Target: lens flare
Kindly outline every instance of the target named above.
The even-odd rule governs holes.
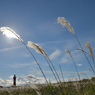
[[[14,34],[10,31],[9,30],[5,30],[3,33],[3,35],[7,35],[5,36],[10,37],[17,38],[15,34]]]
[[[5,36],[10,37],[18,39],[21,41],[23,41],[18,34],[14,32],[11,28],[7,27],[2,27],[1,26],[0,31],[3,32],[3,35],[7,35]]]

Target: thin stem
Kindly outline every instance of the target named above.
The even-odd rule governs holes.
[[[23,41],[21,41],[25,46],[30,53],[33,57],[41,71],[50,89],[50,84],[48,82],[44,73],[36,59],[30,50],[27,46]],[[53,92],[51,90],[51,94],[53,95]]]
[[[49,67],[51,70],[57,82],[58,84],[58,82],[57,78],[55,74],[48,61],[46,57],[45,58],[46,60],[49,66]]]
[[[63,83],[64,81],[65,83],[63,73],[61,67],[59,63],[59,66],[61,73],[63,79]]]
[[[66,92],[65,91],[64,88],[62,88],[63,87],[59,77],[56,71],[56,69],[54,67],[50,59],[49,59],[49,57],[47,58],[46,56],[45,58],[52,72],[53,72],[53,74],[58,84],[58,83],[62,93],[66,95]],[[56,76],[55,73],[53,71],[49,63],[48,60],[49,60],[54,70],[54,69],[57,75],[57,77]],[[59,82],[58,82],[57,77],[58,77],[59,80]],[[47,59],[48,59],[48,60]],[[63,90],[62,90],[63,89]],[[64,91],[63,90],[64,90]]]
[[[53,64],[49,58],[48,56],[48,60],[49,60],[51,65],[55,72],[58,78],[59,82],[61,82],[61,81],[55,68]]]
[[[77,69],[75,62],[73,58],[74,57],[71,57],[73,61],[74,65],[76,69],[79,80],[80,82],[80,76]]]
[[[44,73],[36,59],[30,50],[21,38],[13,31],[10,31],[15,35],[16,35],[19,40],[20,40],[30,53],[36,62],[42,73],[48,85],[49,85],[49,84],[46,78]]]
[[[85,56],[93,72],[95,75],[95,72],[92,66],[85,53],[83,51],[83,53]],[[75,34],[75,37],[77,40],[82,50],[83,50],[82,46],[81,46],[80,42]]]
[[[49,84],[46,78],[44,73],[41,68],[39,64],[34,56],[27,46],[26,46],[24,42],[22,42],[30,53],[33,57],[41,71],[48,85],[49,85]]]

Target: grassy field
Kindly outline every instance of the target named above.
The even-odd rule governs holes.
[[[35,85],[38,86],[34,88],[32,84],[28,85],[13,87],[4,87],[0,88],[0,95],[95,95],[95,79],[94,77],[89,80],[90,79],[84,79],[80,81],[73,81],[65,82],[61,82],[62,85],[59,87],[57,83],[50,83],[50,88],[48,85],[44,84],[39,84]]]

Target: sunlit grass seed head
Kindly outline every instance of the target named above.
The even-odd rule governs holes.
[[[39,45],[35,43],[31,42],[33,41],[28,41],[28,46],[34,49],[34,51],[35,49],[37,53],[39,53],[43,54],[43,53]]]
[[[28,46],[34,49],[34,51],[35,49],[37,53],[40,53],[44,56],[48,57],[46,52],[45,51],[41,46],[37,44],[32,42],[33,41],[28,41]]]
[[[65,51],[69,53],[71,57],[72,57],[72,56],[69,50],[65,49]]]
[[[87,53],[83,50],[78,48],[75,50],[79,50],[85,53]]]
[[[85,45],[88,49],[90,53],[90,55],[92,58],[92,59],[94,63],[94,59],[92,49],[90,46],[90,43],[86,42]]]
[[[65,26],[69,28],[68,30],[75,35],[75,33],[73,27],[71,27],[70,23],[67,21],[66,20],[64,17],[58,17],[57,22],[58,20],[58,24],[59,22],[62,26],[63,24],[63,28]]]
[[[11,37],[21,40],[19,41],[23,41],[18,34],[14,32],[11,28],[7,27],[1,27],[0,29],[1,33],[2,31],[4,36],[5,34],[7,37]]]

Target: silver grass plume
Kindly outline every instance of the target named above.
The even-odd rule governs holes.
[[[71,57],[72,57],[72,56],[69,50],[65,49],[65,51],[69,53]]]
[[[85,53],[87,53],[83,50],[78,48],[75,50],[79,50]]]
[[[19,41],[23,41],[18,34],[14,32],[11,28],[7,27],[2,27],[1,26],[0,31],[4,33],[2,34],[8,36],[21,40]]]
[[[68,30],[75,35],[75,33],[73,27],[71,27],[70,23],[67,21],[66,20],[64,17],[58,17],[57,22],[58,20],[58,24],[59,22],[62,26],[63,24],[63,28],[65,26],[69,28]]]
[[[87,70],[91,71],[88,67]]]
[[[90,46],[90,43],[86,42],[85,45],[88,49],[90,53],[90,55],[92,58],[92,59],[94,63],[94,59],[92,49]]]
[[[31,42],[33,41],[28,41],[28,46],[34,49],[34,51],[35,49],[37,53],[41,53],[42,55],[47,57],[48,59],[48,56],[44,49],[39,45],[36,43]]]

